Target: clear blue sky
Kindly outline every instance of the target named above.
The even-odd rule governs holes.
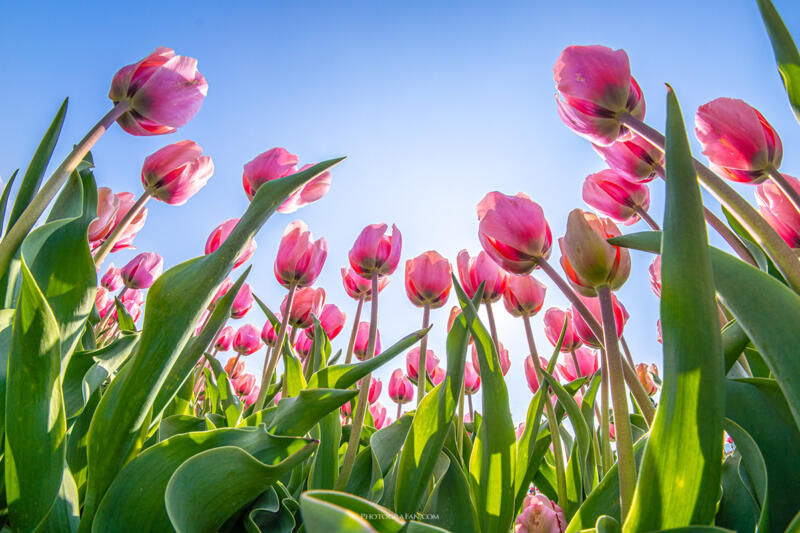
[[[169,267],[202,252],[207,233],[221,221],[242,213],[248,204],[241,185],[242,165],[266,149],[280,145],[299,155],[302,164],[345,154],[349,158],[334,171],[332,191],[321,201],[293,215],[275,215],[261,232],[250,281],[258,294],[275,307],[284,295],[271,270],[279,237],[288,222],[300,217],[329,242],[329,258],[320,280],[332,301],[352,315],[355,307],[342,290],[339,271],[356,236],[365,224],[383,221],[397,224],[403,233],[404,260],[432,248],[453,260],[460,249],[479,250],[475,205],[487,191],[526,192],[543,206],[556,237],[563,234],[568,210],[581,205],[580,187],[586,175],[604,168],[590,146],[563,126],[555,111],[552,67],[560,51],[569,44],[601,44],[626,50],[647,102],[647,123],[664,129],[664,81],[674,85],[690,125],[697,106],[722,95],[741,98],[758,108],[778,130],[785,146],[784,171],[797,173],[800,130],[790,112],[754,0],[709,0],[702,2],[419,2],[138,2],[127,6],[106,2],[6,4],[0,21],[2,129],[0,136],[0,175],[5,180],[16,167],[24,167],[63,97],[71,98],[57,159],[110,107],[106,96],[113,73],[162,44],[197,59],[210,88],[200,113],[175,135],[147,138],[133,137],[114,127],[94,149],[98,184],[139,193],[141,160],[163,145],[187,138],[198,142],[215,161],[216,173],[205,188],[181,208],[151,202],[148,223],[136,240],[139,251],[160,251]],[[647,286],[649,257],[635,253],[633,273],[619,295],[632,315],[625,332],[637,360],[661,362],[660,346],[655,342],[658,301]],[[385,346],[419,326],[421,314],[405,297],[401,265],[382,297],[380,327]],[[522,372],[526,351],[521,323],[500,312],[501,340],[511,349],[512,369],[507,377],[516,421],[523,417],[530,398]],[[444,331],[449,305],[433,314],[432,346],[444,360]],[[800,37],[800,5],[790,0],[774,0],[791,30]],[[663,212],[663,185],[652,184],[652,213],[659,221]],[[565,300],[551,285],[545,306],[564,305]],[[248,368],[258,373],[263,355],[249,357]],[[536,338],[542,353],[550,350],[539,325]],[[386,387],[393,364],[379,372]],[[255,309],[247,318],[261,325],[263,318]],[[335,342],[336,348],[347,343],[345,332]],[[752,201],[753,188],[739,187]],[[133,254],[113,257],[119,265]],[[395,412],[385,392],[382,401]]]

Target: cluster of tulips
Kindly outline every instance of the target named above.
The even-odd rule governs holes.
[[[327,244],[298,219],[285,227],[273,270],[286,295],[274,309],[246,282],[257,232],[273,212],[292,213],[324,197],[333,182],[330,169],[342,159],[300,166],[297,156],[280,147],[268,150],[244,165],[243,188],[251,203],[243,216],[222,222],[209,234],[203,255],[167,269],[158,252],[141,252],[121,268],[102,264],[118,250],[130,249],[145,226],[149,198],[173,205],[184,204],[212,178],[214,162],[192,140],[170,144],[144,159],[141,196],[95,185],[90,149],[115,122],[133,136],[172,134],[198,113],[208,88],[195,60],[163,47],[114,75],[109,96],[114,105],[42,184],[64,118],[66,102],[46,133],[20,185],[0,245],[0,344],[4,475],[0,519],[9,531],[228,531],[481,532],[798,531],[800,525],[800,415],[800,328],[800,181],[780,172],[782,141],[765,117],[740,99],[720,98],[698,108],[694,128],[710,166],[692,158],[677,97],[668,89],[666,135],[644,123],[645,100],[624,51],[598,46],[570,46],[561,53],[554,70],[558,113],[568,127],[587,140],[610,168],[586,177],[582,199],[597,213],[575,208],[558,243],[561,272],[550,262],[554,242],[542,207],[525,194],[490,192],[477,204],[479,253],[461,250],[454,263],[432,250],[405,261],[404,285],[409,301],[422,312],[420,329],[384,348],[379,334],[378,300],[402,260],[402,236],[396,225],[368,224],[356,238],[340,277],[356,306],[347,345],[334,353],[331,344],[348,325],[346,314],[315,284],[327,261]],[[662,302],[658,333],[664,351],[663,368],[636,362],[622,334],[629,315],[615,294],[632,271],[629,247],[657,254],[649,269],[652,288]],[[505,380],[511,364],[493,313],[501,298],[507,312],[520,319],[528,346],[523,372],[533,398],[509,398]],[[800,83],[800,56],[771,2],[758,1],[787,87]],[[567,297],[570,307],[545,311],[545,332],[553,351],[543,358],[535,345],[531,319],[543,309],[547,287],[532,274],[542,274]],[[432,310],[443,309],[454,295],[443,358],[428,346]],[[649,215],[649,183],[658,176],[666,183],[666,209],[662,225]],[[395,416],[379,401],[384,384],[371,373],[403,354],[406,362],[393,370],[386,388]],[[756,209],[735,192],[725,180],[756,184]],[[723,205],[723,219],[702,205],[698,179]],[[264,350],[261,375],[246,373],[244,359]],[[509,402],[528,403],[526,420],[514,425]],[[719,234],[733,254],[708,246],[707,226]],[[234,328],[230,320],[250,319],[255,304],[268,319]],[[618,226],[640,222],[650,230],[623,236]],[[0,198],[4,215],[16,172]]]

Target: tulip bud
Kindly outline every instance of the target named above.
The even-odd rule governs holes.
[[[318,277],[324,264],[327,254],[327,245],[324,237],[314,241],[311,233],[304,222],[297,220],[288,225],[281,239],[274,266],[274,271],[276,278],[281,285],[287,288],[294,284],[300,287],[311,285]]]
[[[367,353],[369,346],[368,347],[370,323],[366,322],[359,322],[353,350],[357,358],[361,361],[369,359],[374,355]],[[375,349],[375,355],[379,354],[381,350],[380,336],[380,332],[376,330]]]
[[[294,345],[295,351],[301,359],[305,359],[309,354],[312,348],[313,344],[313,340],[307,335],[306,330],[301,330],[297,335]]]
[[[97,191],[98,196],[97,201],[97,218],[90,223],[88,229],[88,238],[91,243],[102,242],[111,232],[115,224],[116,216],[119,206],[119,199],[109,187],[99,187]]]
[[[232,344],[234,350],[241,355],[245,356],[253,354],[262,347],[262,342],[259,335],[259,331],[257,327],[249,323],[242,326],[236,331]]]
[[[124,67],[117,72],[112,81],[109,97],[115,104],[126,99],[131,107],[116,120],[128,134],[140,136],[157,135],[171,133],[188,122],[198,111],[207,93],[208,86],[204,77],[197,69],[197,61],[193,58],[176,55],[174,50],[164,47],[158,47],[148,56],[137,63]]]
[[[414,396],[414,390],[413,386],[407,377],[403,373],[402,369],[395,369],[391,376],[388,387],[388,394],[392,401],[401,405],[410,402]]]
[[[511,315],[516,317],[525,316],[529,317],[537,314],[543,305],[546,289],[546,287],[532,276],[509,276],[507,286],[503,294],[503,299],[506,309]]]
[[[481,382],[479,372],[476,370],[471,361],[465,361],[464,386],[464,394],[471,395],[475,393],[479,390]]]
[[[136,289],[145,289],[150,287],[161,274],[163,270],[163,259],[157,252],[150,252],[148,253],[140,253],[121,269],[120,274],[126,287]]]
[[[203,187],[214,172],[214,166],[210,157],[202,155],[202,148],[194,142],[185,140],[164,147],[147,157],[144,162],[141,175],[143,185],[146,191],[153,197],[172,205],[182,205],[192,196]]]
[[[372,292],[371,285],[371,281],[361,276],[351,269],[347,268],[342,268],[341,273],[345,290],[350,297],[357,300],[363,298],[365,302],[371,301]],[[391,279],[385,276],[380,276],[378,284],[378,291],[381,292]]]
[[[349,253],[349,260],[352,267],[355,272],[365,278],[370,279],[375,275],[386,276],[394,272],[399,262],[402,244],[402,235],[395,225],[392,226],[392,236],[385,236],[387,224],[372,224],[363,229]]]
[[[322,328],[329,340],[333,340],[342,330],[345,324],[346,318],[346,314],[339,309],[335,304],[325,304],[318,318]],[[309,337],[313,338],[314,328],[313,326],[306,330]]]
[[[549,341],[556,347],[564,325],[564,321],[567,320],[567,325],[560,351],[563,353],[568,353],[580,347],[582,342],[575,330],[571,309],[567,309],[563,311],[557,308],[551,308],[546,311],[544,319],[545,329],[545,333]]]
[[[377,402],[369,405],[369,410],[372,416],[375,429],[381,429],[387,426],[391,423],[391,419],[386,418],[386,408],[379,403],[381,402]]]
[[[342,414],[346,417],[350,417],[352,414],[352,410],[350,402],[347,402],[341,406],[341,410]]]
[[[406,361],[407,374],[410,379],[415,382],[418,378],[419,373],[418,369],[420,348],[416,347],[410,350],[407,354]],[[428,376],[431,376],[434,370],[439,364],[440,360],[435,354],[433,350],[426,350],[426,371]]]
[[[376,378],[372,377],[370,383],[368,394],[368,403],[373,404],[379,399],[382,388],[382,384],[381,380]]]
[[[572,311],[576,332],[583,342],[587,345],[595,348],[599,348],[603,346],[602,339],[597,339],[592,330],[577,310],[573,306]],[[612,303],[615,319],[615,323],[618,337],[622,335],[624,326],[629,316],[622,303],[618,301],[617,297],[612,292]],[[590,298],[579,296],[590,312],[601,325],[602,323],[602,314],[600,304],[598,298]]]
[[[582,192],[583,200],[590,206],[616,221],[629,225],[636,223],[640,218],[640,212],[646,212],[649,207],[649,190],[646,185],[630,182],[615,170],[607,169],[597,173],[589,175],[584,182]]]
[[[755,195],[760,214],[791,248],[800,248],[800,214],[780,187],[771,180],[762,183],[757,186]],[[793,189],[800,193],[800,180],[787,174],[782,174]]]
[[[592,376],[598,370],[599,366],[598,358],[595,352],[587,348],[582,348],[575,351],[575,358],[578,362],[578,369],[576,370],[574,361],[570,354],[563,357],[563,361],[557,365],[559,371],[563,378],[569,382],[573,381],[581,377]]]
[[[644,363],[638,363],[635,368],[638,379],[641,384],[648,395],[653,396],[657,392],[658,388],[649,373],[648,365]]]
[[[245,368],[245,364],[243,360],[239,359],[238,362],[236,357],[231,357],[227,362],[224,369],[229,378],[233,380],[237,378],[244,373]]]
[[[560,507],[555,503],[542,494],[530,494],[524,498],[522,511],[515,521],[515,533],[560,533],[567,530],[567,524],[564,513]]]
[[[208,237],[205,247],[205,255],[215,252],[228,237],[240,220],[237,218],[233,218],[224,222],[215,228]],[[244,249],[237,256],[234,268],[237,268],[251,258],[257,246],[254,239],[249,240]]]
[[[661,256],[657,255],[649,267],[648,272],[649,270],[650,284],[652,289],[656,296],[660,298],[661,296]]]
[[[232,326],[225,326],[219,333],[215,342],[215,349],[221,352],[225,352],[230,350],[233,341],[234,333]]]
[[[275,147],[257,156],[252,160],[244,165],[243,180],[244,189],[249,199],[252,200],[260,186],[269,181],[282,178],[295,173],[298,160],[297,156],[288,152],[285,148]]]
[[[233,301],[230,314],[233,319],[241,319],[247,314],[252,307],[254,302],[254,299],[250,285],[246,282],[242,284]]]
[[[505,349],[501,342],[499,346],[497,350],[501,368],[503,375],[506,375],[510,367],[510,361],[508,349]],[[472,351],[472,363],[476,372],[480,375],[480,368],[479,359],[476,346],[473,344]]]
[[[482,301],[486,303],[492,303],[500,299],[508,283],[508,275],[487,253],[482,251],[476,257],[470,257],[466,250],[461,250],[457,257],[457,263],[459,279],[465,292],[470,298],[474,297],[481,283],[485,283]]]
[[[289,324],[304,329],[309,327],[313,324],[312,315],[319,317],[325,300],[326,293],[323,288],[304,287],[296,290],[293,299],[291,311],[289,314]],[[285,315],[287,298],[285,297],[281,305],[281,313]]]
[[[261,338],[266,345],[273,348],[277,345],[277,330],[272,324],[270,320],[267,320],[262,329],[261,334]],[[281,315],[279,312],[276,316],[279,324],[281,320]]]
[[[407,294],[412,304],[421,307],[428,306],[435,309],[444,306],[448,298],[452,283],[452,273],[450,263],[443,257],[435,251],[428,251],[406,262],[405,277],[405,285]]]
[[[124,284],[120,274],[120,269],[114,267],[113,263],[111,263],[105,274],[101,277],[101,286],[111,292],[119,290]]]
[[[608,165],[629,181],[635,183],[646,183],[652,180],[662,168],[664,160],[664,153],[642,137],[634,135],[632,139],[627,141],[618,141],[608,146],[592,145],[595,150]]]

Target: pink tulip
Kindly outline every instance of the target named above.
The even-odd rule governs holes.
[[[656,323],[657,327],[657,342],[661,344],[663,344],[662,331],[661,322],[659,318]]]
[[[479,252],[477,256],[471,258],[466,250],[461,250],[457,257],[457,264],[459,279],[465,292],[470,298],[474,297],[481,283],[485,282],[482,300],[485,303],[492,303],[500,299],[508,283],[508,274],[484,251]]]
[[[510,367],[509,351],[500,343],[498,350],[498,355],[503,375],[506,375]],[[476,346],[473,345],[472,350],[472,363],[476,372],[480,375],[480,370],[479,359]]]
[[[479,225],[479,239],[483,248],[495,262],[512,274],[529,274],[540,259],[547,259],[550,254],[552,242],[551,231],[540,206],[523,193],[519,193],[515,196],[510,196],[497,192],[489,192],[477,206]]]
[[[130,221],[128,225],[118,236],[117,240],[111,250],[111,252],[116,252],[125,249],[133,248],[132,242],[138,233],[144,226],[148,212],[147,207],[142,207],[137,215]],[[119,201],[119,208],[116,213],[113,230],[117,227],[130,210],[135,204],[137,199],[132,192],[121,192],[116,195]]]
[[[652,180],[662,169],[665,155],[656,147],[640,136],[634,135],[632,139],[625,141],[618,141],[608,146],[593,145],[594,149],[609,166],[630,182],[637,183],[646,183]]]
[[[391,400],[401,405],[408,403],[414,398],[414,388],[410,381],[403,373],[402,369],[395,369],[392,374],[388,386],[388,394]]]
[[[307,335],[306,330],[301,330],[298,334],[295,340],[294,347],[297,354],[303,359],[307,357],[311,351],[313,344],[313,339]]]
[[[791,248],[800,248],[800,214],[780,187],[770,180],[759,184],[756,189],[756,199],[760,213],[767,222],[785,241]],[[800,194],[800,180],[787,174],[783,174],[784,178]]]
[[[339,309],[335,304],[325,304],[318,318],[322,328],[329,340],[336,338],[342,330],[346,321],[346,314]],[[313,338],[314,327],[313,326],[306,330],[307,334]]]
[[[225,372],[231,380],[234,380],[243,374],[245,370],[245,364],[243,360],[237,357],[231,357],[227,362],[224,368]]]
[[[595,46],[570,46],[563,50],[554,67],[554,78],[557,90],[557,110],[563,122],[577,134],[598,145],[609,145],[618,140],[629,140],[632,134],[619,121],[620,114],[629,113],[639,119],[644,119],[645,105],[641,89],[631,75],[628,55],[622,50],[613,50],[607,47]]]
[[[225,352],[230,350],[233,340],[235,334],[232,326],[225,326],[219,333],[215,342],[215,349],[221,352]]]
[[[258,327],[248,323],[239,328],[236,332],[232,344],[233,349],[239,354],[245,356],[253,354],[262,347],[262,342],[260,338]]]
[[[430,376],[431,381],[434,386],[438,386],[442,382],[446,376],[445,370],[438,366],[433,369],[433,371]]]
[[[95,305],[101,318],[104,318],[109,311],[114,307],[114,297],[102,286],[97,289],[95,300]]]
[[[275,147],[257,156],[252,160],[244,165],[243,180],[244,189],[249,199],[252,200],[260,186],[269,181],[282,178],[295,173],[298,160],[297,156],[288,152],[285,148]]]
[[[526,316],[530,317],[538,313],[543,305],[546,289],[545,285],[538,281],[532,276],[513,276],[508,276],[508,283],[503,295],[503,300],[507,311],[515,317]]]
[[[649,207],[649,188],[645,185],[631,182],[620,173],[614,170],[608,169],[589,175],[584,182],[582,193],[583,200],[590,206],[616,221],[629,225],[636,223],[640,218],[639,211],[647,211]]]
[[[386,409],[380,402],[376,402],[369,406],[369,410],[372,416],[375,429],[381,429],[391,424],[391,419],[388,419],[386,415]]]
[[[472,362],[468,360],[469,361],[465,361],[464,387],[464,394],[471,395],[475,393],[479,390],[481,381],[479,372],[477,371]]]
[[[233,281],[229,278],[225,278],[218,288],[211,302],[208,307],[209,310],[213,310],[215,307],[217,302],[220,298],[224,297],[233,285]]]
[[[233,319],[241,319],[247,314],[254,304],[254,297],[250,285],[246,282],[242,284],[233,301],[230,313]]]
[[[88,238],[91,243],[102,242],[111,232],[115,224],[116,216],[119,206],[119,199],[109,187],[99,187],[97,191],[98,192],[97,205],[97,218],[92,221],[89,225],[88,232]]]
[[[540,385],[538,377],[536,373],[534,362],[532,356],[528,355],[525,359],[524,364],[524,371],[526,380],[529,388],[534,395],[538,392]],[[541,363],[541,357],[540,359],[540,365]]]
[[[374,275],[387,276],[394,272],[399,262],[402,245],[402,235],[395,225],[392,226],[392,236],[386,236],[387,224],[371,224],[364,228],[358,237],[349,253],[349,261],[354,271],[364,278],[371,279]]]
[[[114,267],[113,263],[111,263],[105,274],[101,277],[101,286],[112,292],[119,290],[124,284],[120,273],[120,269]]]
[[[207,93],[207,82],[197,69],[197,61],[193,58],[176,55],[174,50],[164,47],[158,47],[150,55],[138,62],[124,67],[117,72],[112,81],[109,97],[115,104],[124,100],[128,101],[131,109],[120,116],[117,122],[128,133],[139,136],[157,135],[171,133],[188,122],[197,113]]]
[[[320,174],[307,183],[297,191],[291,194],[277,209],[278,212],[286,214],[292,213],[303,207],[312,203],[320,199],[328,193],[331,183],[331,175],[329,171],[325,171]],[[313,164],[306,164],[297,171],[301,172],[313,166]]]
[[[208,237],[205,247],[205,252],[207,255],[216,251],[222,243],[226,240],[237,224],[239,220],[238,218],[233,218],[224,222],[215,228]],[[234,268],[237,268],[251,258],[257,246],[255,240],[251,239],[247,244],[245,248],[237,257]]]
[[[726,178],[737,182],[758,183],[767,179],[769,168],[779,168],[783,153],[781,140],[774,129],[758,111],[741,100],[729,98],[718,98],[699,107],[695,119],[695,133],[703,148],[703,152],[708,158],[714,171]]]
[[[363,298],[367,302],[371,300],[371,281],[361,276],[351,269],[347,268],[342,268],[341,273],[345,290],[350,297],[357,300]],[[378,291],[381,292],[389,282],[390,278],[384,276],[379,277]]]
[[[352,410],[350,402],[347,402],[341,406],[341,410],[342,414],[346,417],[351,417],[352,415]]]
[[[244,396],[248,396],[251,392],[255,386],[256,382],[255,375],[247,373],[243,373],[237,378],[233,384],[237,394]]]
[[[546,336],[553,346],[557,345],[566,319],[567,325],[560,351],[566,353],[570,352],[580,347],[582,343],[575,330],[571,309],[562,310],[554,307],[547,310],[544,317],[545,331]]]
[[[407,354],[406,363],[407,375],[411,380],[416,381],[418,377],[419,355],[420,351],[419,347],[412,348]],[[431,376],[435,368],[438,367],[440,360],[435,354],[433,350],[426,350],[426,372],[428,376]]]
[[[597,339],[591,329],[577,310],[573,307],[572,312],[576,332],[583,342],[588,346],[596,348],[602,347],[603,343],[601,339]],[[623,328],[629,317],[625,307],[618,300],[616,296],[612,293],[612,301],[615,319],[615,323],[618,337],[622,334]],[[579,296],[590,312],[601,325],[602,323],[602,315],[598,298],[591,298]]]
[[[145,289],[150,287],[161,274],[163,270],[163,259],[157,252],[150,252],[148,253],[140,253],[135,257],[121,269],[120,274],[126,287],[136,289]]]
[[[141,306],[144,302],[144,295],[142,290],[132,289],[127,289],[120,293],[120,300],[124,303],[129,302],[133,302]]]
[[[304,329],[309,327],[313,324],[312,315],[319,317],[325,300],[326,293],[323,288],[304,287],[296,290],[293,300],[288,322],[293,326]],[[286,303],[287,299],[285,297],[281,305],[281,314],[285,313]]]
[[[254,386],[251,390],[249,394],[245,397],[243,402],[245,408],[247,408],[254,404],[256,401],[260,392],[260,386]]]
[[[210,157],[202,155],[202,148],[192,141],[185,140],[164,147],[147,157],[144,162],[141,175],[143,185],[146,191],[153,197],[171,205],[182,205],[205,185],[214,172],[214,166]]]
[[[542,494],[530,494],[523,500],[523,507],[522,511],[515,521],[515,528],[514,533],[561,533],[566,531],[567,524],[564,513],[560,507],[555,503]]]
[[[656,296],[660,298],[661,296],[661,256],[657,255],[651,264],[648,269],[649,273],[651,287]]]
[[[448,298],[452,285],[452,271],[449,261],[434,251],[428,251],[406,262],[405,273],[405,285],[407,294],[412,304],[421,307],[428,306],[435,309],[444,306]]]
[[[587,348],[582,348],[575,351],[575,357],[578,362],[578,370],[576,373],[575,364],[571,355],[565,355],[557,366],[560,373],[565,380],[569,381],[573,381],[579,378],[593,375],[598,369],[598,358],[595,352]]]
[[[366,322],[359,322],[353,350],[357,358],[361,361],[371,358],[373,354],[367,354],[368,346],[370,324]],[[375,356],[381,352],[380,332],[376,330],[375,349]]]
[[[651,376],[649,370],[648,365],[644,363],[638,363],[635,368],[638,379],[649,396],[653,396],[657,392],[658,388]]]
[[[274,271],[276,278],[281,285],[287,288],[294,284],[299,287],[305,287],[311,285],[319,276],[327,256],[327,245],[324,237],[314,241],[311,233],[304,222],[297,220],[288,225],[281,239],[274,265]]]
[[[275,348],[278,340],[276,327],[273,326],[270,320],[267,320],[262,329],[261,334],[261,339],[267,346]],[[276,319],[280,325],[281,319],[281,313],[276,314]]]
[[[370,381],[370,385],[368,393],[368,403],[373,404],[379,399],[382,388],[382,384],[381,380],[376,378],[372,377]]]
[[[615,425],[612,421],[609,425],[609,435],[611,440],[614,441],[616,436],[615,433]]]
[[[525,431],[526,426],[524,422],[520,422],[522,423],[518,424],[515,430],[516,438],[518,440],[521,438]]]

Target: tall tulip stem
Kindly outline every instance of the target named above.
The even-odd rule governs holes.
[[[145,191],[137,200],[131,208],[127,212],[104,242],[100,246],[94,254],[94,259],[95,267],[99,267],[111,251],[116,243],[124,232],[135,218],[140,213],[151,196],[149,192]]]
[[[601,389],[602,411],[600,419],[601,427],[601,438],[602,450],[601,454],[602,460],[602,468],[604,476],[609,471],[613,463],[613,458],[610,443],[610,434],[609,405],[610,401],[607,357],[605,349],[601,348]]]
[[[492,302],[486,301],[485,306],[487,313],[488,321],[490,329],[490,333],[496,349],[499,356],[500,348],[499,339],[494,315],[491,303]]]
[[[289,317],[291,312],[293,300],[297,285],[293,282],[289,287],[284,311],[279,331],[277,335],[277,340],[271,354],[265,358],[264,369],[262,375],[261,387],[255,405],[253,412],[257,412],[263,409],[269,385],[271,381],[279,357],[281,353],[288,326]]]
[[[640,207],[636,208],[636,212],[639,216],[652,230],[656,231],[660,231],[661,229],[657,222],[653,219],[645,209]]]
[[[789,182],[782,173],[778,171],[775,167],[769,167],[769,173],[770,177],[781,189],[798,212],[800,212],[800,194]]]
[[[427,376],[427,332],[420,341],[420,347],[418,360],[417,393],[417,406],[418,408],[426,392]],[[422,330],[428,329],[430,317],[430,305],[425,305],[423,309]]]
[[[359,298],[356,310],[352,329],[345,358],[345,364],[350,364],[352,359],[354,347],[359,324],[365,298],[362,294]]]

